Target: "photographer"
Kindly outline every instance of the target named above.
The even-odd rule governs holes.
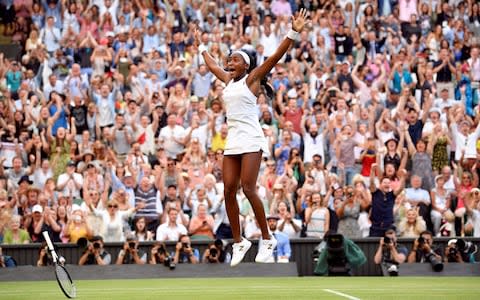
[[[448,241],[448,245],[444,253],[445,259],[444,257],[444,262],[453,263],[475,263],[475,259],[474,255],[477,251],[477,246],[470,242],[466,241],[462,239],[452,239]]]
[[[435,271],[439,271],[443,270],[442,257],[442,248],[433,246],[433,235],[430,231],[426,230],[421,233],[418,239],[415,240],[413,247],[408,257],[408,263],[422,263],[429,262],[432,266]]]
[[[398,245],[396,241],[397,239],[396,234],[394,229],[388,229],[385,233],[384,237],[380,238],[379,246],[374,257],[375,264],[382,264],[386,269],[391,276],[398,276],[398,265],[402,264],[407,259],[408,250],[404,246]]]
[[[185,235],[181,235],[179,239],[179,241],[176,245],[174,260],[175,265],[176,264],[180,263],[184,263],[197,264],[199,261],[199,253],[198,249],[195,249],[191,247],[190,239],[189,236]]]
[[[216,239],[214,243],[211,243],[205,251],[202,260],[205,263],[230,263],[231,258],[230,254],[225,251],[223,243],[220,239]]]
[[[111,262],[111,256],[108,252],[104,250],[104,244],[102,236],[94,236],[91,240],[87,245],[82,255],[79,260],[78,265],[109,265]]]
[[[143,251],[138,249],[138,241],[135,236],[129,236],[123,246],[123,248],[119,253],[117,259],[116,264],[145,264],[147,259],[147,253],[143,252]]]
[[[0,246],[0,268],[5,268],[16,267],[16,262],[12,257],[7,255],[3,255],[2,249]]]
[[[161,242],[155,242],[151,249],[151,257],[149,263],[150,264],[163,264],[171,269],[175,269],[175,264],[172,259],[169,253],[168,252],[165,244]]]

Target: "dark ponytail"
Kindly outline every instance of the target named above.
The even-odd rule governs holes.
[[[267,77],[262,77],[264,78],[261,78],[260,84],[267,98],[272,99],[273,99],[274,95],[273,87],[268,82],[268,81]],[[247,73],[249,73],[254,69],[257,67],[256,60],[256,52],[252,52],[247,50],[241,50],[246,53],[249,57],[251,62],[247,71]]]

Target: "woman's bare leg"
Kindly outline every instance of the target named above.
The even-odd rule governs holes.
[[[241,172],[240,179],[242,188],[245,195],[249,201],[253,209],[256,218],[261,230],[262,235],[262,239],[266,240],[270,239],[264,208],[261,200],[258,196],[256,188],[256,184],[261,161],[262,157],[262,152],[258,152],[254,153],[247,153],[242,155],[241,166]]]
[[[223,170],[224,192],[225,201],[226,209],[232,231],[232,235],[235,243],[241,242],[241,234],[239,216],[239,209],[238,204],[236,198],[236,194],[239,186],[241,170],[241,156],[237,155],[226,155],[223,159]]]

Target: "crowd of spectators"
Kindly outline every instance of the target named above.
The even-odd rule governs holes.
[[[290,15],[303,6],[310,11],[310,26],[269,75],[273,96],[266,91],[258,97],[258,116],[272,152],[262,160],[257,187],[273,229],[288,238],[321,237],[328,231],[336,231],[350,238],[382,235],[394,226],[399,237],[417,237],[428,228],[435,236],[480,236],[480,195],[477,163],[479,156],[480,9],[477,1],[402,0],[234,1],[167,0],[163,1],[116,0],[68,1],[64,0],[0,1],[3,34],[22,47],[22,52],[10,59],[0,52],[0,243],[9,244],[43,242],[41,232],[48,229],[55,242],[75,243],[81,238],[103,237],[102,242],[125,242],[124,255],[129,251],[127,236],[135,235],[137,241],[177,241],[181,250],[182,239],[226,239],[232,237],[223,199],[222,158],[228,130],[222,96],[224,85],[209,72],[193,43],[194,30],[201,30],[201,41],[220,65],[225,66],[231,50],[239,49],[251,52],[259,65],[270,56],[287,33]],[[245,237],[258,238],[261,234],[248,201],[240,189],[237,194]],[[289,250],[282,250],[281,259],[288,259]],[[147,260],[147,253],[130,259]],[[175,260],[183,259],[177,250]]]

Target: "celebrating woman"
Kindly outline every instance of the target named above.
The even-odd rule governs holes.
[[[223,171],[224,191],[227,214],[231,225],[234,242],[231,266],[235,266],[242,261],[244,256],[251,246],[251,242],[241,237],[238,204],[236,198],[236,191],[240,183],[245,194],[252,206],[262,234],[262,240],[259,244],[259,249],[255,262],[267,262],[270,258],[277,243],[275,239],[269,235],[265,214],[261,201],[256,192],[256,183],[263,152],[268,153],[268,146],[259,122],[256,108],[257,98],[262,89],[262,82],[267,75],[295,41],[303,29],[306,22],[307,12],[303,8],[296,17],[292,17],[292,28],[276,50],[262,65],[255,67],[255,60],[248,54],[241,50],[236,50],[228,57],[227,70],[222,69],[208,52],[206,45],[200,43],[200,32],[196,31],[195,38],[195,43],[209,70],[220,80],[226,84],[223,94],[223,98],[226,106],[228,127],[228,133],[223,162]]]

